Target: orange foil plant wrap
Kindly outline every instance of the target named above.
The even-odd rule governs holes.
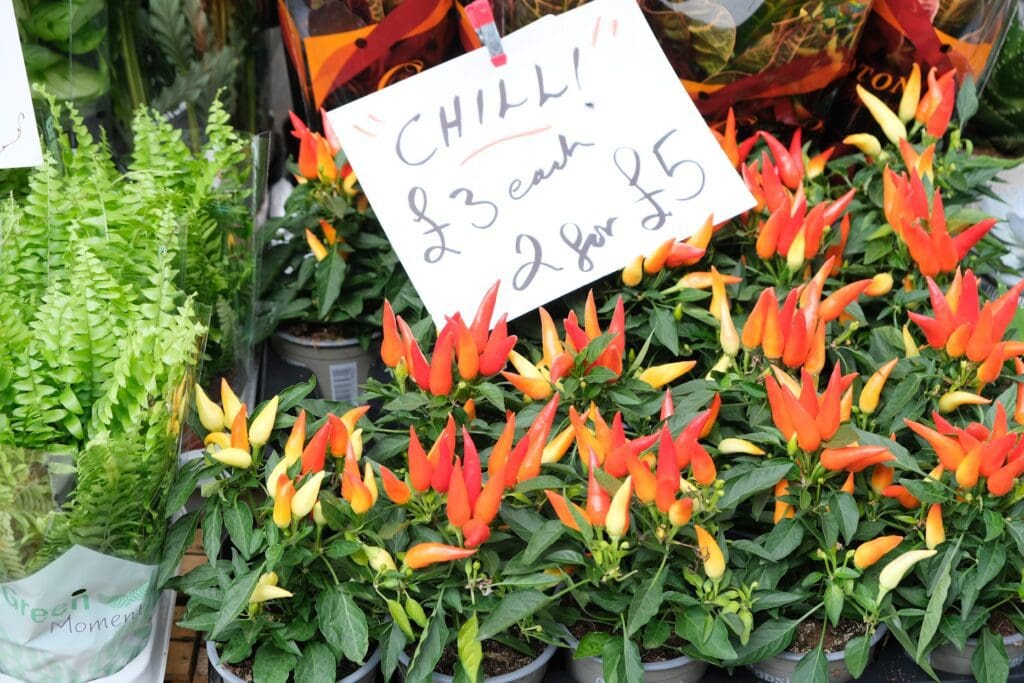
[[[278,11],[291,79],[305,109],[303,118],[310,122],[320,108],[330,109],[379,89],[391,83],[440,63],[450,55],[455,33],[455,16],[452,0],[343,0],[325,0],[318,9],[311,8],[307,0],[278,0]]]
[[[924,74],[934,67],[941,74],[955,69],[958,83],[969,74],[982,87],[1012,19],[1016,0],[993,0],[986,2],[955,2],[948,0],[874,0],[863,38],[858,47],[855,66],[841,93],[841,98],[855,106],[834,106],[830,124],[838,130],[855,129],[868,119],[859,105],[855,87],[860,85],[891,106],[898,102],[907,83],[906,76],[914,63],[919,64]]]

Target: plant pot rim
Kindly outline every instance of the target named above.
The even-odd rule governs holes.
[[[1024,634],[1016,633],[1003,637],[1004,645],[1020,644],[1024,645]],[[966,645],[977,646],[979,642],[979,639],[975,637],[968,637],[965,642]],[[944,646],[955,647],[953,644],[947,641],[938,647]]]
[[[378,667],[381,657],[380,648],[375,648],[364,664],[351,674],[340,679],[336,683],[356,683]],[[242,679],[225,670],[219,659],[215,641],[206,640],[207,655],[210,663],[218,672],[226,683],[242,683]]]
[[[869,646],[874,647],[887,632],[887,628],[885,624],[879,624],[874,633],[870,641]],[[799,661],[808,653],[796,653],[785,650],[775,656],[783,659],[793,661]],[[841,650],[825,653],[827,661],[836,661],[845,659],[846,647]]]
[[[274,332],[274,336],[278,337],[284,341],[298,345],[313,348],[317,348],[324,347],[329,348],[350,347],[360,344],[359,339],[349,338],[322,340],[315,340],[309,337],[303,337],[294,335],[279,329]]]
[[[653,662],[642,662],[643,669],[650,672],[668,670],[694,662],[702,662],[704,661],[685,655],[668,660]],[[569,641],[569,646],[573,649],[579,646],[579,641],[573,637]],[[583,661],[585,660],[598,661],[602,659],[597,656],[592,656],[573,661]]]
[[[534,660],[527,665],[516,670],[494,677],[485,677],[484,681],[491,683],[512,683],[532,674],[542,667],[546,666],[559,647],[549,644]],[[434,671],[432,680],[438,683],[452,683],[454,677]],[[398,657],[401,664],[405,667],[412,660],[401,650]]]

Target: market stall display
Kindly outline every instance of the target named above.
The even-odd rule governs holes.
[[[133,114],[131,151],[116,159],[75,108],[37,85],[44,164],[14,179],[0,205],[0,602],[0,678],[21,682],[114,680],[154,649],[153,613],[163,588],[180,592],[180,626],[203,634],[212,682],[351,683],[374,680],[523,682],[973,680],[996,683],[1024,679],[1024,280],[1014,271],[1018,210],[992,204],[1017,177],[1018,160],[988,155],[972,139],[975,129],[1012,151],[1013,89],[1019,31],[1003,39],[1015,2],[684,2],[673,5],[594,0],[577,7],[495,3],[493,27],[472,8],[414,0],[391,4],[281,0],[277,6],[296,100],[287,130],[298,151],[282,167],[286,198],[268,221],[260,214],[267,152],[235,130],[218,96],[191,134],[145,107]],[[124,3],[82,17],[162,27],[153,38],[175,66],[143,78],[193,108],[210,92],[173,94],[193,69],[230,83],[246,40],[225,27],[256,20],[219,4],[151,0],[135,14]],[[271,391],[250,381],[255,340],[316,377]],[[206,558],[177,571],[189,546]]]

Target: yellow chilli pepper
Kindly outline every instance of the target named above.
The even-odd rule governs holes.
[[[237,448],[223,448],[210,454],[212,458],[228,466],[239,469],[248,469],[252,464],[252,457],[247,451]]]
[[[884,365],[870,377],[861,391],[859,398],[858,406],[864,414],[869,415],[875,411],[879,403],[880,395],[892,371],[898,362],[898,359],[893,359]]]
[[[882,570],[879,576],[879,594],[877,600],[879,604],[886,594],[895,589],[909,570],[916,564],[935,555],[938,551],[932,548],[925,550],[913,550],[905,552],[887,564]]]
[[[921,73],[919,65],[915,62],[909,75],[901,98],[898,110],[898,116],[901,121],[906,123],[914,119],[920,99],[921,91]]]
[[[643,275],[643,268],[644,256],[639,256],[622,270],[622,281],[626,286],[635,287],[642,281]]]
[[[722,440],[718,445],[719,452],[723,454],[736,454],[759,455],[764,455],[765,451],[753,443],[745,439],[733,437],[729,437]]]
[[[293,517],[301,519],[310,513],[317,502],[317,500],[323,480],[326,474],[323,470],[312,475],[296,492],[291,501],[291,510]]]
[[[691,370],[695,367],[696,361],[678,361],[650,367],[641,372],[637,378],[655,389],[659,389],[677,379]]]
[[[731,317],[727,298],[723,297],[719,303],[720,332],[719,336],[721,346],[725,354],[733,359],[739,352],[741,345],[740,335]]]
[[[266,584],[258,584],[249,598],[249,603],[253,605],[275,599],[281,599],[293,597],[293,593],[277,586]]]
[[[696,533],[699,551],[703,562],[706,575],[714,581],[722,577],[725,571],[725,563],[724,556],[715,538],[702,527],[698,525],[694,525],[694,529]]]
[[[862,102],[875,119],[886,136],[894,144],[898,144],[900,140],[907,138],[907,131],[904,122],[876,96],[858,84],[856,90]]]
[[[379,573],[390,570],[393,571],[398,569],[391,555],[383,548],[372,546],[364,545],[363,550],[366,555],[369,566],[375,571]]]
[[[541,459],[542,464],[547,464],[559,462],[568,450],[572,443],[575,437],[575,427],[571,424],[564,429],[553,439],[549,443],[544,446]]]
[[[216,403],[211,400],[199,384],[195,385],[196,406],[200,421],[205,429],[209,432],[223,432],[226,426],[224,412]]]
[[[605,520],[605,528],[611,538],[616,541],[623,537],[629,529],[630,507],[632,492],[632,476],[627,476],[615,493],[611,501]]]
[[[991,400],[966,391],[951,391],[944,394],[939,398],[938,405],[940,413],[949,413],[964,405],[985,405],[990,403]]]
[[[276,419],[276,415],[279,402],[279,397],[275,395],[264,407],[261,411],[255,418],[249,428],[249,442],[254,447],[261,447],[266,444],[269,439],[271,433]]]
[[[225,379],[221,379],[221,404],[223,407],[225,425],[229,425],[233,423],[237,414],[241,408],[241,402]]]
[[[326,248],[316,235],[307,228],[305,231],[305,237],[308,245],[317,262],[321,262],[328,257],[328,252]]]
[[[880,140],[873,135],[865,133],[860,133],[847,136],[843,139],[843,143],[857,148],[866,155],[870,157],[878,157],[882,152]]]
[[[920,355],[920,351],[909,330],[909,327],[906,323],[902,328],[902,336],[905,353],[906,358],[917,357]]]

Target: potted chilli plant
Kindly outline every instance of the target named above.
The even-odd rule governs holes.
[[[355,176],[339,148],[325,116],[325,136],[311,131],[293,114],[294,134],[300,141],[296,178],[300,181],[285,203],[285,215],[266,222],[258,239],[264,251],[257,338],[270,337],[272,346],[286,362],[310,368],[317,376],[322,393],[329,399],[356,403],[359,386],[366,382],[377,342],[374,336],[384,298],[388,297],[400,310],[420,304],[381,228],[358,189]]]
[[[225,383],[219,406],[197,389],[197,410],[206,433],[204,456],[184,465],[175,490],[183,499],[202,481],[203,505],[176,522],[179,558],[198,525],[203,529],[203,543],[209,562],[172,581],[172,586],[190,596],[181,626],[207,633],[207,651],[211,664],[222,681],[297,682],[341,681],[355,683],[375,680],[380,654],[376,647],[387,613],[374,586],[381,576],[373,552],[379,542],[372,530],[380,527],[376,476],[368,463],[361,463],[362,429],[356,426],[368,408],[359,406],[339,417],[330,413],[318,419],[301,407],[296,418],[284,413],[301,404],[312,385],[297,385],[256,408],[253,417]],[[340,487],[342,498],[330,493]],[[286,433],[282,448],[277,444]]]
[[[393,506],[401,529],[386,545],[409,550],[399,556],[403,570],[400,580],[386,594],[394,622],[384,647],[383,672],[389,677],[397,662],[403,680],[416,681],[478,680],[540,683],[565,629],[554,620],[550,607],[561,576],[538,571],[527,541],[538,532],[539,519],[530,511],[514,507],[507,491],[528,487],[537,475],[529,463],[535,461],[546,443],[551,421],[540,418],[534,425],[534,442],[525,437],[513,448],[511,436],[515,417],[512,413],[498,437],[472,436],[466,426],[457,431],[453,417],[428,449],[410,427],[406,464],[396,473],[381,465],[383,487]],[[522,444],[537,443],[532,454]]]
[[[893,630],[922,668],[950,673],[983,675],[987,680],[1006,679],[1011,666],[1018,666],[1024,656],[1024,636],[1020,635],[1023,622],[1019,604],[1020,578],[1024,569],[1024,539],[1017,479],[1024,471],[1024,440],[1020,433],[1020,421],[1011,429],[1004,403],[998,400],[982,422],[972,421],[960,428],[936,412],[933,424],[907,421],[909,426],[929,448],[922,448],[921,467],[932,469],[925,479],[908,472],[905,485],[922,504],[916,511],[916,533],[938,555],[923,567],[923,584],[934,588],[911,590],[898,594],[892,619]]]

